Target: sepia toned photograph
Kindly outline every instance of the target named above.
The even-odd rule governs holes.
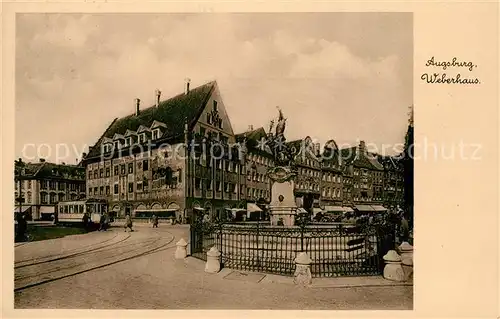
[[[332,12],[314,13],[17,13],[15,19],[15,144],[13,221],[14,227],[14,309],[311,310],[413,310],[414,186],[413,13]]]

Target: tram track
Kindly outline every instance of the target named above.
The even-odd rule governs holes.
[[[166,247],[174,241],[175,235],[170,232],[166,232],[171,236],[166,242],[162,242],[162,240],[166,234],[158,235],[154,239],[150,241],[144,246],[144,242],[136,243],[142,246],[132,251],[126,251],[120,254],[121,258],[116,259],[116,254],[111,255],[103,259],[112,259],[103,263],[102,262],[103,258],[101,256],[97,256],[96,260],[89,263],[85,261],[79,263],[79,264],[57,269],[52,268],[50,272],[44,271],[43,273],[37,272],[30,276],[29,275],[22,278],[18,278],[15,282],[14,292],[22,291],[22,290],[52,282],[105,267],[122,262],[175,247],[176,246]],[[82,266],[87,266],[82,269],[77,269]],[[121,248],[116,246],[112,248]],[[158,241],[161,244],[157,245]],[[74,256],[78,258],[79,256]]]
[[[64,254],[56,254],[40,257],[23,260],[15,262],[15,266],[14,269],[17,269],[36,265],[69,258],[86,254],[94,252],[98,250],[118,244],[125,241],[130,238],[130,234],[116,242],[110,243],[108,242],[112,241],[120,235],[117,234],[111,238],[96,244],[93,243],[79,248],[70,250]],[[89,251],[89,247],[95,246],[93,245],[102,245],[102,246],[95,248]],[[101,244],[109,243],[105,245]],[[51,259],[50,257],[56,257]],[[50,259],[43,260],[47,258]]]
[[[95,251],[90,251],[85,255],[90,255],[91,259],[92,258],[95,253],[101,253],[109,251],[114,251],[119,250],[119,252],[104,257],[98,256],[96,257],[100,260],[113,258],[132,252],[129,250],[132,245],[140,246],[136,249],[131,251],[139,250],[145,246],[150,245],[161,240],[161,238],[157,238],[151,241],[143,242],[136,242],[125,245],[108,247],[107,249],[101,250],[97,252]],[[72,269],[76,268],[85,264],[91,263],[96,261],[85,258],[75,262],[70,262],[65,264],[60,262],[51,264],[50,267],[44,267],[44,272],[38,272],[34,274],[23,277],[19,276],[14,279],[20,280],[32,278],[40,276],[58,271]],[[78,255],[77,257],[84,256],[82,255]]]

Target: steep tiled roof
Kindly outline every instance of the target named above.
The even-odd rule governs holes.
[[[195,124],[202,112],[212,92],[216,85],[214,81],[190,90],[188,94],[182,93],[159,103],[158,107],[154,106],[140,110],[139,115],[132,114],[116,120],[102,136],[112,138],[116,133],[124,135],[127,130],[137,131],[141,125],[149,128],[155,120],[164,123],[167,127],[161,139],[168,139],[180,136],[184,131],[184,126],[186,119],[191,129],[194,124]],[[88,158],[96,156],[100,154],[100,148],[101,138],[89,152]]]
[[[264,128],[260,126],[260,128],[242,133],[236,134],[235,136],[237,142],[242,142],[246,135],[247,143],[247,147],[249,151],[260,153],[268,156],[273,154],[271,150],[268,145],[265,149],[265,151],[257,147],[259,146],[258,142],[262,140],[262,139],[267,140],[267,134]]]
[[[378,162],[376,155],[369,153],[363,154],[362,152],[358,152],[358,147],[352,147],[348,148],[340,150],[343,162],[347,164],[352,162],[355,166],[363,168],[379,170],[384,170],[383,166]]]
[[[253,140],[251,141],[258,141],[262,139],[260,138],[267,138],[267,135],[263,127],[260,127],[260,128],[253,130],[241,133],[236,134],[235,136],[237,141],[243,141],[243,140],[246,135],[247,141]]]
[[[38,163],[23,163],[24,171],[22,178],[59,178],[66,179],[85,180],[85,168],[74,165],[58,164],[51,163],[47,162],[42,162]],[[16,167],[20,166],[17,162]]]

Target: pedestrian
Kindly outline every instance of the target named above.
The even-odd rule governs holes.
[[[17,234],[16,232],[17,241],[25,241],[25,235],[27,228],[27,222],[24,214],[17,214],[17,223],[18,221],[17,228]]]
[[[110,217],[108,213],[106,211],[105,215],[104,230],[107,230],[109,228],[110,222]]]
[[[82,216],[82,221],[84,229],[86,229],[87,231],[89,222],[89,217],[88,213],[84,213],[83,218]]]
[[[409,226],[408,221],[405,215],[407,214],[403,214],[401,219],[401,223],[400,228],[401,226],[401,241],[406,241],[407,243],[409,236]]]
[[[158,216],[157,216],[153,214],[152,218],[153,228],[156,228],[154,227],[158,228]]]
[[[100,216],[99,224],[99,228],[98,231],[103,231],[107,230],[105,228],[106,217],[104,213],[103,212]]]
[[[132,233],[133,232],[132,225],[132,220],[130,215],[128,213],[125,218],[125,224],[124,229],[125,227],[125,233],[127,230],[128,227]]]

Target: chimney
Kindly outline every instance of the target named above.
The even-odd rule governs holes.
[[[138,116],[140,111],[140,100],[141,99],[137,98],[135,100],[136,111],[135,109],[135,115]]]
[[[320,153],[320,143],[316,143],[315,146],[315,155],[319,155]]]
[[[185,81],[185,92],[183,93],[188,94],[190,90],[190,81],[192,81],[188,78],[186,78]]]
[[[158,107],[160,102],[161,94],[161,92],[158,88],[155,92],[156,98],[156,104],[155,102],[156,107]]]
[[[365,141],[360,141],[359,148],[360,153],[365,154],[366,152],[366,150]]]
[[[253,125],[249,125],[248,128],[249,133],[251,131],[253,131]]]

